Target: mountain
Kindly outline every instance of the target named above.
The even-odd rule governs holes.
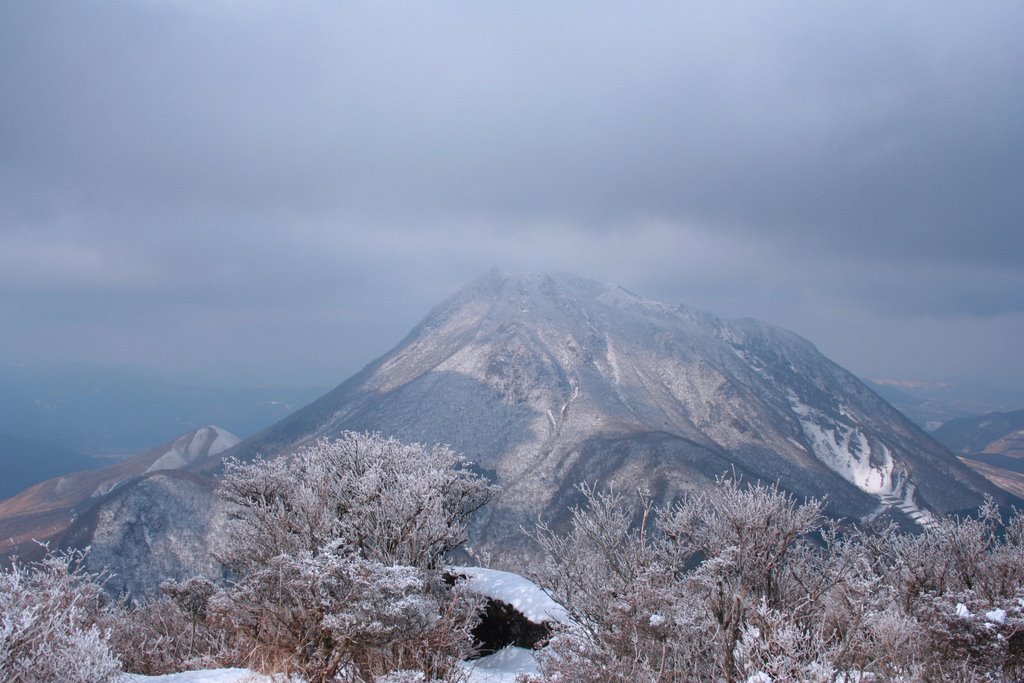
[[[1012,498],[970,469],[843,368],[828,360],[809,342],[790,332],[753,320],[725,321],[711,314],[648,300],[615,286],[563,274],[510,276],[495,270],[440,304],[395,348],[325,396],[239,445],[231,454],[241,458],[278,455],[345,430],[376,431],[410,441],[451,444],[502,486],[502,492],[477,518],[471,531],[471,552],[513,566],[530,551],[519,527],[530,528],[539,517],[564,521],[566,508],[580,500],[574,485],[585,480],[629,492],[643,486],[663,500],[706,487],[714,478],[730,471],[751,480],[776,481],[799,497],[825,497],[831,515],[858,518],[889,515],[907,524],[928,523],[932,514],[973,510],[987,493],[1006,503]]]
[[[984,454],[1001,455],[1010,458],[1024,458],[1024,409],[1010,412],[994,412],[981,416],[955,419],[947,422],[933,432],[933,436],[955,453],[966,455]]]
[[[147,376],[141,372],[116,366],[58,366],[42,369],[0,367],[0,433],[42,439],[88,455],[131,454],[164,442],[201,424],[219,424],[233,433],[249,436],[281,419],[297,408],[307,404],[325,392],[326,388],[282,388],[278,387],[232,388],[178,384]],[[8,464],[0,458],[0,468]],[[65,472],[84,468],[80,465]]]
[[[1024,472],[1021,472],[1019,463],[1012,463],[1017,467],[1007,467],[991,464],[983,460],[978,460],[973,457],[961,456],[961,461],[1002,489],[1024,500]]]
[[[90,468],[99,467],[102,462],[56,445],[40,441],[0,433],[0,461],[3,467],[4,476],[0,483],[0,500],[13,495],[35,483],[68,472]]]
[[[58,540],[63,532],[84,513],[101,503],[117,488],[131,488],[127,484],[152,473],[183,469],[198,460],[214,458],[239,443],[239,438],[219,427],[206,426],[183,435],[168,443],[113,465],[98,469],[64,474],[32,486],[12,497],[0,501],[0,556],[15,554],[25,557],[35,554],[38,549],[33,540]]]
[[[211,479],[226,454],[243,459],[278,456],[346,430],[376,431],[408,441],[449,444],[472,460],[474,469],[500,483],[501,493],[473,519],[466,560],[514,568],[528,567],[535,549],[522,531],[542,518],[557,526],[580,499],[576,484],[594,482],[628,493],[644,487],[662,502],[705,488],[723,473],[776,483],[799,497],[826,498],[826,513],[836,517],[893,519],[907,526],[930,524],[934,514],[975,510],[987,493],[1004,505],[1020,501],[977,474],[861,382],[793,333],[753,320],[725,321],[711,314],[644,299],[621,288],[564,274],[511,276],[495,271],[469,285],[435,308],[400,344],[328,394],[229,450],[199,455],[181,469],[154,473],[118,485],[78,517],[64,535],[65,545],[92,545],[91,568],[111,562],[120,576],[117,591],[151,591],[162,577],[218,572],[212,557],[224,512],[215,499]]]
[[[75,518],[58,540],[61,547],[90,548],[85,560],[86,569],[92,572],[109,572],[104,588],[110,593],[136,599],[159,593],[160,583],[168,578],[185,578],[194,576],[221,577],[224,571],[214,556],[227,518],[226,506],[215,494],[215,483],[212,479],[181,470],[157,470],[148,473],[110,492]]]
[[[1018,496],[1024,497],[1024,409],[1008,412],[994,412],[976,417],[961,418],[948,421],[933,432],[934,437],[960,456],[962,461],[1000,487]]]
[[[906,381],[879,379],[873,380],[863,380],[868,386],[915,422],[930,432],[957,418],[982,416],[993,412],[1011,410],[1024,403],[1024,390],[1018,387],[1000,386],[965,378],[951,378],[941,381]]]

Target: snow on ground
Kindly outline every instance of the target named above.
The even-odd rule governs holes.
[[[533,651],[519,647],[509,646],[493,654],[476,660],[465,662],[462,665],[469,675],[467,683],[513,683],[519,674],[539,675],[537,664]]]
[[[1007,612],[1002,609],[998,608],[985,613],[986,620],[989,622],[999,624],[1005,624],[1007,617]]]
[[[565,609],[553,600],[540,587],[518,574],[480,567],[464,567],[456,566],[448,568],[451,573],[466,576],[466,584],[470,589],[487,597],[507,603],[516,609],[532,622],[538,624],[546,622],[567,623],[569,618]]]
[[[522,673],[533,675],[539,675],[537,664],[532,651],[515,647],[508,647],[492,655],[462,664],[468,676],[466,683],[514,683],[517,676]],[[259,674],[247,669],[223,669],[190,671],[159,676],[148,676],[136,674],[124,674],[116,683],[288,683],[282,674],[275,677]],[[302,683],[298,678],[292,678],[290,683]]]
[[[256,673],[247,669],[230,668],[232,669],[199,670],[159,676],[148,676],[137,674],[124,674],[116,683],[286,683],[287,679],[282,676],[273,677]],[[292,683],[299,683],[298,679],[292,679]]]

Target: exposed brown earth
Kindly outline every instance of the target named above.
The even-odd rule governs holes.
[[[1024,498],[1024,475],[1004,468],[978,461],[966,456],[961,456],[960,460],[996,485],[1018,497]]]

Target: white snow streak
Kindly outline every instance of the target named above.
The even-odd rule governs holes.
[[[914,484],[898,467],[891,451],[885,444],[876,441],[877,448],[873,448],[871,442],[859,426],[834,419],[801,402],[792,389],[789,393],[791,408],[799,417],[802,430],[816,457],[828,467],[864,492],[878,497],[886,507],[899,509],[920,525],[926,527],[935,523],[935,518],[915,502],[914,495],[916,488]],[[845,406],[839,408],[843,417],[852,419]]]
[[[618,386],[621,382],[621,375],[617,357],[609,335],[605,334],[606,358],[611,371],[613,384]]]
[[[900,482],[894,475],[895,464],[888,448],[881,443],[878,454],[874,452],[865,434],[857,427],[833,421],[833,429],[824,428],[821,423],[830,421],[828,417],[804,404],[791,392],[792,410],[799,415],[802,429],[813,450],[815,456],[831,469],[865,492],[876,496],[893,495],[898,489]]]

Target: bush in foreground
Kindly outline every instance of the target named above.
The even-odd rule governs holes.
[[[27,566],[14,562],[11,568],[0,571],[0,678],[11,683],[107,683],[120,673],[120,664],[108,645],[108,633],[98,626],[105,601],[99,577],[85,572],[78,566],[83,553],[47,554],[41,562]]]
[[[494,492],[487,482],[467,469],[462,458],[447,448],[405,444],[373,434],[346,433],[339,440],[318,442],[291,457],[250,463],[229,462],[219,492],[234,507],[220,559],[239,578],[210,600],[212,614],[236,638],[240,652],[252,666],[299,672],[312,683],[331,680],[373,680],[391,671],[417,669],[433,679],[453,675],[457,662],[472,653],[471,630],[478,618],[479,599],[443,584],[440,571],[444,555],[465,541],[467,520]]]
[[[800,503],[774,486],[750,485],[723,478],[712,491],[660,508],[641,495],[639,526],[632,524],[635,508],[621,496],[582,487],[586,505],[574,510],[566,534],[541,526],[535,536],[549,557],[538,578],[567,609],[575,623],[558,634],[541,665],[545,680],[646,682],[723,681],[1018,681],[1024,672],[1024,519],[1018,513],[1004,526],[994,505],[987,503],[973,519],[942,519],[919,535],[901,534],[892,527],[871,533],[853,529],[842,533],[820,517],[821,505],[815,501]]]

